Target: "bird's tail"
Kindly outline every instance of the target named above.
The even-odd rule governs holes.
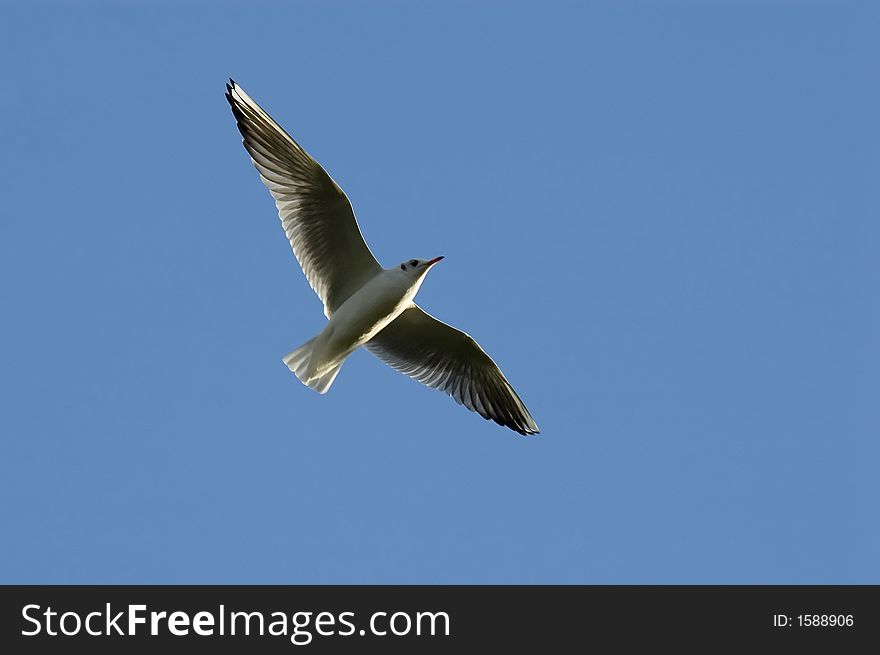
[[[288,354],[283,359],[284,363],[297,377],[301,382],[321,394],[328,392],[344,361],[344,359],[327,367],[317,367],[318,362],[312,363],[313,350],[317,336]]]

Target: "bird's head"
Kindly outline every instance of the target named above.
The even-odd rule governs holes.
[[[399,266],[400,270],[415,278],[419,278],[425,274],[435,264],[444,258],[442,255],[428,260],[416,259],[412,259],[402,262]]]

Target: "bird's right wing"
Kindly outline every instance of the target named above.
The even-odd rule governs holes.
[[[369,250],[358,227],[351,204],[342,190],[315,160],[311,157],[254,101],[234,81],[229,81],[226,95],[243,138],[243,143],[260,175],[261,179],[274,198],[282,223],[295,255],[312,287],[324,304],[324,313],[328,317],[349,297],[382,268]]]
[[[526,407],[495,363],[469,335],[438,320],[413,304],[364,345],[368,350],[394,369],[428,386],[445,392],[461,404],[484,417],[524,435],[537,434],[539,429]]]

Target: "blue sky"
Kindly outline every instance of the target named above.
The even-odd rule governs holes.
[[[879,11],[868,2],[548,3],[118,3],[4,4],[0,29],[4,67],[0,284],[4,365],[0,371],[0,582],[47,583],[879,583],[880,342],[878,193]],[[231,75],[321,162],[350,196],[369,245],[384,264],[445,254],[420,291],[419,302],[437,316],[470,332],[498,362],[534,414],[543,434],[528,440],[486,421],[358,351],[323,398],[298,383],[280,357],[322,329],[323,315],[286,243],[271,200],[247,158],[222,91]]]

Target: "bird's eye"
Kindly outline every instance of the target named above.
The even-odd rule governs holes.
[[[401,270],[406,270],[406,266],[405,264],[401,264],[401,267],[400,265]]]
[[[416,266],[417,262],[418,264],[417,260],[412,260],[408,263],[412,266]]]

